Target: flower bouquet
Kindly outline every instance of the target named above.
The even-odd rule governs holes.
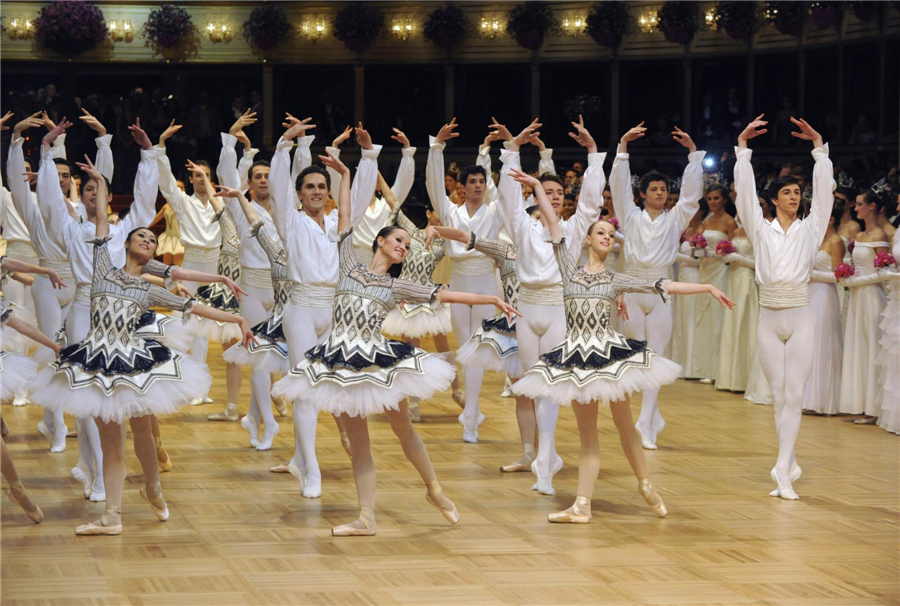
[[[74,2],[55,1],[43,7],[34,23],[36,35],[41,47],[68,57],[73,57],[96,47],[106,39],[107,27],[101,9],[91,2],[78,1]]]
[[[896,265],[896,261],[895,257],[891,254],[887,252],[878,252],[874,260],[874,266],[879,269],[885,269]]]
[[[717,243],[716,249],[716,255],[724,256],[735,252],[736,250],[733,244],[730,240],[722,240]]]
[[[855,269],[852,265],[846,264],[842,264],[835,268],[834,273],[835,276],[838,280],[853,277],[855,274]]]
[[[692,250],[691,253],[692,258],[696,258],[696,251],[701,250],[705,250],[708,245],[706,238],[701,234],[694,234],[689,240],[689,244]]]

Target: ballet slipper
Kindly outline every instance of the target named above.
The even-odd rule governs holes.
[[[271,450],[275,438],[281,429],[276,420],[273,424],[271,430],[269,426],[266,426],[263,435],[263,439],[258,441],[255,448],[259,451]]]
[[[207,396],[203,398],[202,402],[203,404],[207,404],[214,403],[214,400],[207,395]]]
[[[287,415],[287,402],[281,397],[272,399],[275,409],[279,416],[284,417]]]
[[[156,440],[156,445],[159,467],[162,472],[167,472],[171,470],[173,466],[166,450],[162,442],[161,438],[157,437]]]
[[[535,459],[535,454],[532,453],[531,455],[525,454],[516,462],[500,467],[500,471],[503,473],[510,473],[530,471],[531,470],[531,466]]]
[[[111,536],[121,534],[123,527],[121,523],[121,509],[108,509],[99,520],[75,527],[75,535],[92,536],[104,535]]]
[[[500,396],[502,398],[513,398],[516,396],[512,391],[512,385],[508,377],[505,380],[504,388]]]
[[[321,477],[319,473],[313,474],[308,473],[303,479],[301,487],[303,497],[311,499],[321,497],[322,492],[321,483]]]
[[[142,487],[139,491],[141,498],[149,504],[153,510],[158,520],[162,522],[167,521],[169,517],[169,512],[167,504],[162,498],[160,483],[157,481],[153,487],[154,488],[153,492],[157,495],[159,500],[163,500],[163,508],[158,508],[151,499],[148,493],[148,486]]]
[[[867,416],[860,418],[853,421],[854,424],[865,425],[873,425],[877,423],[877,417]]]
[[[551,496],[555,494],[555,490],[552,485],[552,479],[562,468],[564,464],[563,460],[556,454],[556,459],[550,470],[550,478],[542,478],[539,472],[539,467],[536,460],[531,463],[531,471],[537,478],[537,482],[533,485],[531,489],[545,495]]]
[[[290,461],[269,467],[270,472],[277,473],[289,473],[289,464],[292,462]]]
[[[43,520],[44,516],[39,506],[31,500],[20,481],[10,485],[9,500],[23,509],[29,519],[37,525]]]
[[[635,428],[641,440],[643,448],[649,450],[657,450],[657,446],[655,442],[655,438],[651,439],[650,435],[645,435],[642,431],[639,424],[635,423]]]
[[[561,512],[548,514],[548,521],[553,523],[588,524],[591,518],[591,499],[587,497],[577,496],[574,504],[569,508]]]
[[[479,414],[474,427],[468,425],[464,417],[465,413],[461,413],[458,418],[459,423],[462,424],[464,429],[463,434],[463,440],[468,443],[478,443],[478,429],[485,419],[485,415],[480,413]]]
[[[658,517],[662,518],[667,515],[667,509],[663,501],[655,491],[648,478],[639,481],[638,490],[644,499]]]
[[[204,404],[204,398],[193,398],[189,403],[190,406],[198,406]]]
[[[248,415],[241,418],[240,425],[249,433],[249,441],[250,447],[255,448],[259,445],[258,434],[258,425],[251,420]]]
[[[443,493],[442,489],[437,481],[427,483],[426,500],[441,512],[445,519],[452,524],[458,523],[460,516],[458,509]],[[449,507],[439,504],[439,501],[449,503]]]
[[[713,383],[713,380],[708,378],[703,378],[698,381],[702,384],[704,384],[708,385]]]
[[[67,448],[66,442],[66,438],[68,431],[67,427],[63,424],[54,434],[51,442],[50,453],[58,453],[65,452]]]
[[[13,401],[13,406],[18,407],[24,406],[30,404],[30,401],[25,394],[17,394]]]
[[[224,412],[214,413],[207,416],[207,419],[211,421],[220,421],[237,422],[239,419],[238,409],[237,404],[232,403],[228,403]]]
[[[332,528],[332,535],[337,537],[340,536],[374,536],[377,530],[375,520],[374,509],[366,507],[360,507],[360,517],[352,523],[336,526]]]
[[[772,497],[778,497],[787,500],[799,500],[799,497],[792,487],[790,477],[789,477],[787,482],[783,482],[779,479],[778,474],[775,468],[773,468],[770,473],[771,478],[776,482],[777,488],[768,494]]]
[[[82,484],[83,493],[84,499],[89,499],[91,495],[91,483],[89,478],[81,468],[76,466],[71,471],[71,475]]]
[[[93,502],[102,502],[106,501],[105,486],[103,480],[102,473],[94,477],[91,484],[91,491],[89,500]]]

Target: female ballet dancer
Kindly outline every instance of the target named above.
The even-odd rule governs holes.
[[[856,213],[866,228],[857,234],[851,256],[856,273],[853,277],[839,280],[839,284],[850,288],[847,321],[844,333],[844,352],[842,364],[840,400],[840,412],[847,414],[863,414],[861,418],[853,421],[858,424],[875,424],[880,414],[880,371],[875,361],[880,351],[881,317],[887,303],[887,297],[883,285],[884,275],[873,265],[876,254],[890,250],[890,243],[883,229],[878,226],[878,216],[885,203],[885,193],[871,189],[859,193],[855,202]]]
[[[700,263],[699,283],[713,285],[719,290],[726,290],[728,281],[728,267],[723,256],[715,253],[718,242],[732,239],[737,228],[734,218],[725,211],[726,203],[730,201],[728,189],[719,183],[709,187],[705,196],[710,212],[704,219],[697,232],[706,239],[707,245]],[[692,368],[694,375],[700,378],[701,383],[710,384],[715,381],[718,370],[718,354],[724,314],[722,308],[706,297],[696,300],[694,312],[694,340],[692,350]]]
[[[699,201],[703,196],[703,173],[702,162],[706,152],[698,150],[689,135],[676,127],[672,134],[673,139],[689,150],[688,163],[682,176],[680,200],[672,210],[664,210],[668,199],[669,177],[654,171],[642,177],[636,194],[644,203],[644,210],[640,209],[634,201],[627,144],[644,136],[646,129],[642,123],[622,135],[609,180],[617,216],[625,236],[624,254],[629,275],[645,279],[668,277],[679,248],[680,236],[699,207]],[[671,307],[652,294],[630,293],[625,296],[629,318],[625,323],[626,335],[639,340],[646,340],[655,351],[665,352],[671,337],[673,320]],[[654,387],[643,390],[641,412],[637,424],[644,448],[655,449],[658,434],[664,429],[665,423],[659,411],[658,392]]]
[[[387,272],[392,265],[403,261],[409,250],[409,235],[401,228],[392,226],[382,229],[373,245],[374,259],[367,268],[356,260],[352,245],[350,169],[331,156],[319,156],[324,163],[342,174],[336,237],[339,241],[340,279],[335,295],[332,331],[325,341],[306,352],[304,359],[273,387],[273,393],[292,399],[302,398],[333,414],[340,414],[351,442],[353,471],[359,497],[360,517],[355,522],[332,528],[333,536],[375,535],[375,472],[369,445],[367,415],[385,413],[407,456],[428,486],[426,498],[452,523],[458,522],[459,514],[454,504],[443,494],[424,446],[409,419],[406,400],[410,395],[428,399],[434,392],[448,388],[456,369],[448,362],[405,343],[386,339],[381,332],[381,325],[389,310],[401,302],[439,304],[443,301],[475,305],[494,305],[511,314],[514,310],[497,297],[448,291],[389,276]],[[362,167],[356,178],[364,177]]]
[[[106,494],[106,510],[101,519],[76,527],[77,535],[116,535],[122,533],[121,500],[126,474],[124,460],[125,420],[129,419],[134,436],[136,453],[143,469],[145,485],[139,492],[150,505],[159,521],[168,520],[169,512],[161,490],[156,449],[151,430],[150,416],[177,412],[186,402],[207,392],[212,380],[207,367],[150,339],[145,339],[135,333],[135,323],[149,307],[156,306],[240,325],[245,342],[253,338],[249,325],[242,317],[220,311],[173,294],[140,278],[147,264],[152,261],[157,248],[157,238],[148,228],[136,228],[125,237],[126,262],[123,268],[115,267],[109,252],[110,232],[106,181],[88,160],[79,166],[97,185],[95,238],[87,243],[94,245],[94,253],[90,303],[90,327],[84,340],[62,349],[57,360],[40,372],[34,383],[41,386],[31,395],[35,402],[46,407],[60,408],[80,418],[93,418],[100,433]]]
[[[181,242],[181,234],[177,216],[169,203],[166,203],[153,220],[148,227],[151,228],[164,218],[165,222],[165,230],[159,237],[160,242],[158,255],[162,257],[164,263],[170,265],[182,265],[185,251],[184,246]],[[180,180],[175,183],[179,190],[184,192],[184,184]]]
[[[817,252],[810,287],[810,303],[818,320],[813,347],[813,367],[804,391],[803,412],[831,415],[840,413],[839,404],[843,349],[843,333],[841,323],[841,309],[834,271],[843,261],[845,250],[844,241],[836,230],[845,211],[843,204],[838,204],[836,195],[833,211],[822,244]]]
[[[811,277],[816,255],[825,233],[832,212],[834,181],[832,164],[828,157],[828,148],[819,134],[805,120],[790,118],[801,132],[791,132],[794,137],[814,142],[812,154],[815,160],[812,197],[809,215],[801,220],[798,215],[803,193],[796,177],[778,177],[769,185],[767,194],[776,211],[776,218],[771,223],[765,220],[757,197],[755,176],[750,160],[752,153],[746,142],[768,131],[761,114],[739,134],[734,173],[738,215],[756,252],[756,279],[759,286],[760,314],[757,338],[758,354],[765,376],[772,388],[779,449],[778,459],[771,475],[778,487],[769,495],[791,500],[799,499],[791,484],[801,475],[795,459],[795,447],[801,421],[803,392],[812,369],[813,353],[811,345],[815,341],[816,319],[810,305],[808,283]]]
[[[535,188],[535,194],[548,225],[564,286],[567,327],[566,340],[545,354],[512,388],[514,393],[534,398],[549,397],[564,405],[572,405],[580,431],[582,451],[579,466],[578,495],[574,505],[565,511],[548,515],[549,521],[563,523],[588,523],[591,517],[591,501],[594,485],[599,473],[599,449],[597,423],[598,401],[609,405],[625,454],[639,482],[638,491],[659,517],[667,515],[666,507],[650,483],[648,467],[638,433],[633,423],[630,406],[630,393],[675,382],[679,374],[679,366],[655,353],[645,342],[628,339],[612,330],[608,324],[612,308],[620,292],[654,293],[666,300],[670,294],[692,294],[709,293],[724,306],[733,307],[733,303],[713,285],[672,282],[666,278],[644,279],[606,270],[605,261],[615,241],[613,225],[602,218],[590,226],[586,237],[590,242],[590,256],[587,265],[578,266],[574,256],[581,248],[581,242],[568,243],[551,203],[538,180],[513,168],[512,177]]]
[[[881,321],[882,337],[880,342],[881,348],[877,361],[882,373],[883,382],[879,401],[882,413],[877,424],[890,433],[900,434],[900,375],[897,371],[897,361],[900,356],[900,323],[897,319],[900,315],[900,272],[896,266],[882,270],[888,295],[888,302],[883,312]],[[891,252],[895,259],[900,259],[900,232],[894,231]],[[895,210],[900,214],[900,191],[895,187],[891,195],[895,204]]]

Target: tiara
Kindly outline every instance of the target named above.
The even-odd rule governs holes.
[[[886,181],[886,178],[882,178],[882,179],[875,183],[871,186],[871,190],[879,197],[880,197],[890,188]]]
[[[851,189],[854,188],[854,180],[847,175],[843,170],[838,174],[837,183],[839,187]]]
[[[678,178],[671,181],[671,189],[676,189],[680,190],[681,186],[682,178]]]

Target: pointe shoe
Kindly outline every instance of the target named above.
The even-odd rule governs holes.
[[[223,412],[215,413],[208,415],[207,418],[210,421],[218,421],[237,422],[239,419],[239,413],[236,405],[229,405]]]
[[[89,498],[90,502],[102,502],[106,501],[105,484],[104,486],[102,476],[99,475],[92,479],[91,488],[91,492]]]
[[[873,425],[877,423],[877,417],[863,417],[853,421],[854,424],[865,425]]]
[[[287,463],[288,472],[297,479],[300,485],[301,494],[305,487],[306,482],[304,473],[300,469],[296,464],[293,458]]]
[[[287,403],[283,398],[279,397],[272,400],[276,411],[281,417],[285,417],[287,414]]]
[[[90,480],[83,470],[76,466],[71,471],[71,475],[78,481],[82,484],[84,498],[89,499],[91,495],[91,484]]]
[[[203,398],[202,403],[205,404],[214,403],[214,400],[212,399],[207,395],[207,396]]]
[[[502,398],[511,398],[516,397],[512,391],[512,385],[508,377],[505,380],[504,388],[500,396]]]
[[[263,435],[263,439],[258,441],[256,448],[259,451],[271,450],[275,438],[278,434],[280,430],[279,426],[276,421],[271,435],[269,435],[269,428],[266,427]]]
[[[190,406],[198,406],[204,404],[204,398],[193,398],[189,403]]]
[[[451,501],[452,509],[445,509],[437,504],[431,494],[427,492],[426,495],[426,500],[432,505],[439,510],[448,522],[455,525],[460,520],[460,515],[456,506]],[[442,495],[442,491],[437,493]]]
[[[29,519],[36,524],[38,524],[43,520],[44,516],[40,508],[37,504],[34,504],[35,508],[35,511],[30,511],[25,508],[20,499],[20,496],[24,496],[24,492],[18,495],[13,491],[11,489],[9,495],[9,500],[19,506],[25,512]]]
[[[790,474],[790,478],[792,483],[797,481],[801,478],[802,474],[802,470],[795,462],[791,469]]]
[[[452,399],[460,408],[465,409],[465,393],[463,389],[459,388],[452,391]]]
[[[648,479],[639,480],[638,490],[644,499],[658,517],[662,518],[667,515],[667,509],[663,501],[656,492]]]
[[[53,453],[58,453],[65,452],[67,448],[66,442],[67,428],[64,424],[53,436],[51,443],[50,452]]]
[[[542,494],[550,496],[555,495],[555,490],[552,485],[552,479],[563,466],[563,460],[557,455],[556,459],[550,471],[550,478],[542,478],[538,472],[538,467],[536,459],[531,465],[531,470],[534,475],[537,476],[537,482],[533,485],[531,489],[539,492]]]
[[[171,470],[173,466],[167,452],[162,443],[161,439],[157,438],[156,443],[158,462],[161,472],[167,472]]]
[[[420,409],[418,403],[408,407],[408,415],[411,421],[412,422],[417,423],[421,421],[421,416]]]
[[[463,434],[463,440],[468,443],[478,443],[478,429],[485,419],[485,415],[480,413],[479,414],[475,424],[472,428],[468,427],[464,419],[464,413],[458,416],[459,423],[462,424],[464,429]]]
[[[636,422],[635,428],[641,439],[642,445],[643,448],[649,450],[657,450],[657,446],[655,442],[655,439],[651,439],[649,435],[645,435],[642,431],[639,425]]]
[[[770,473],[770,475],[777,485],[776,489],[769,493],[769,496],[774,497],[778,497],[787,500],[799,500],[799,497],[792,487],[790,480],[786,483],[783,483],[779,481],[776,470],[773,468]]]
[[[123,527],[121,523],[116,525],[104,526],[101,519],[96,522],[92,522],[76,527],[75,532],[76,535],[87,536],[96,536],[100,535],[113,536],[121,534]]]
[[[500,467],[500,471],[503,473],[510,473],[531,471],[531,466],[534,461],[534,456],[523,455],[519,460],[513,463]]]
[[[309,499],[320,498],[322,493],[321,482],[321,476],[317,475],[307,474],[304,479],[304,483],[302,489],[302,496]]]
[[[374,536],[377,530],[374,515],[374,510],[367,508],[361,508],[360,517],[352,523],[338,526],[332,528],[332,536]]]
[[[259,444],[258,435],[258,427],[252,422],[248,416],[241,417],[240,425],[249,433],[249,441],[250,447],[256,448]]]
[[[159,509],[152,503],[147,494],[146,487],[142,487],[139,491],[141,498],[149,504],[153,510],[158,520],[162,522],[167,521],[169,517],[169,512],[167,504],[163,509]]]
[[[269,467],[270,472],[277,473],[289,473],[289,467],[290,461],[288,462],[280,463],[280,464]]]
[[[588,524],[591,519],[591,506],[589,498],[578,496],[573,506],[566,510],[556,513],[552,513],[548,515],[548,521],[553,523]]]
[[[19,407],[24,406],[30,403],[30,400],[24,395],[17,395],[13,401],[13,406]]]

